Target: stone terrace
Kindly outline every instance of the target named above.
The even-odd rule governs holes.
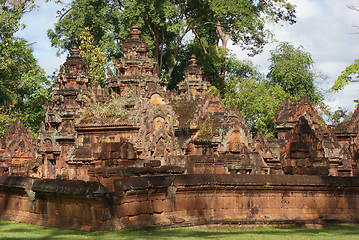
[[[359,107],[350,120],[330,130],[322,127],[320,114],[309,100],[304,98],[297,103],[286,98],[275,117],[277,135],[267,140],[260,131],[253,138],[239,110],[233,106],[227,109],[219,96],[208,92],[211,85],[204,79],[202,70],[193,54],[184,73],[185,79],[178,84],[179,94],[168,91],[157,76],[159,70],[156,60],[148,57],[149,46],[140,38],[141,30],[134,25],[129,38],[122,46],[123,57],[114,61],[115,73],[109,72],[106,90],[93,83],[77,48],[73,47],[57,78],[58,84],[51,89],[51,100],[45,105],[45,120],[40,127],[38,146],[20,121],[15,122],[0,141],[0,218],[32,222],[46,226],[71,227],[88,230],[120,229],[175,225],[179,224],[190,225],[227,222],[285,222],[300,221],[317,222],[321,219],[356,222],[358,210],[358,159]]]

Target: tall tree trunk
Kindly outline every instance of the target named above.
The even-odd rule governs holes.
[[[179,33],[177,33],[176,44],[175,49],[173,51],[173,65],[169,68],[168,75],[169,73],[169,78],[171,78],[174,68],[174,67],[177,63],[177,56],[179,48],[179,44],[180,44],[182,38]]]
[[[220,82],[219,83],[220,87],[224,87],[225,83],[226,62],[226,53],[228,41],[230,37],[232,30],[232,28],[231,27],[229,33],[225,34],[222,29],[221,25],[219,21],[217,21],[216,26],[216,30],[220,39],[221,39],[222,45],[221,47],[222,51],[219,51],[218,47],[217,50],[218,55],[219,53],[220,58],[221,66],[219,74],[220,80],[219,78]],[[218,43],[217,46],[219,43],[218,41]]]
[[[159,70],[161,70],[162,69],[163,59],[164,43],[165,39],[164,27],[162,27],[162,29],[161,33],[162,31],[161,35],[162,33],[161,46],[160,53],[159,66]]]
[[[147,23],[148,28],[149,28],[154,41],[155,49],[153,54],[153,58],[159,61],[159,53],[160,49],[159,36],[159,32],[158,25],[154,25],[153,28],[150,23],[150,20],[148,20]],[[158,63],[157,67],[158,77],[160,74],[160,67]]]

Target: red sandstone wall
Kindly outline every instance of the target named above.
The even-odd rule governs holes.
[[[359,210],[359,178],[350,178],[307,176],[234,175],[180,175],[172,176],[132,177],[115,181],[115,192],[106,194],[106,190],[100,183],[78,181],[37,179],[14,177],[0,177],[0,215],[1,219],[16,220],[50,227],[62,227],[89,230],[114,230],[150,227],[180,226],[229,223],[235,224],[254,223],[320,223],[331,220],[349,222],[358,222]]]
[[[234,223],[254,223],[258,222],[277,223],[318,223],[329,221],[357,222],[359,210],[359,196],[358,179],[350,178],[334,178],[311,176],[295,176],[235,175],[185,175],[170,178],[149,178],[136,182],[136,179],[123,179],[117,186],[117,191],[125,193],[115,205],[114,210],[114,220],[119,228],[158,226],[179,224],[184,225]],[[146,181],[148,186],[168,186],[163,188],[145,190]]]
[[[55,227],[86,230],[97,230],[103,228],[103,222],[109,215],[104,195],[106,190],[102,185],[98,183],[66,180],[42,179],[38,179],[19,177],[0,176],[0,218],[8,220],[19,221],[49,227]]]

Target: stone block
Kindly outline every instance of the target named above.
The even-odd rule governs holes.
[[[110,153],[106,151],[104,151],[99,154],[99,159],[104,160],[106,160],[110,158]]]
[[[148,227],[153,226],[153,220],[151,215],[145,214],[140,214],[142,215],[134,216],[130,216],[128,219],[128,220],[133,228],[144,228]]]
[[[111,152],[119,152],[121,148],[122,143],[118,142],[114,142],[110,143],[110,148]]]
[[[128,216],[133,216],[141,214],[141,205],[137,202],[131,202],[127,204],[127,208]]]
[[[156,199],[158,200],[153,200],[151,201],[152,205],[153,212],[156,213],[162,213],[164,210],[164,200],[160,200]]]
[[[191,200],[186,197],[188,196],[181,195],[177,195],[175,199],[174,206],[175,206],[174,210],[177,211],[181,211],[189,208],[193,208],[195,207],[192,201]]]
[[[128,207],[129,203],[124,203],[122,204],[117,205],[114,207],[114,211],[115,217],[123,217],[131,215],[129,213],[129,209]]]
[[[141,214],[151,214],[153,213],[153,209],[152,206],[151,201],[147,200],[143,201],[142,201],[139,203],[141,208]]]
[[[111,152],[111,147],[110,143],[101,143],[101,152]]]

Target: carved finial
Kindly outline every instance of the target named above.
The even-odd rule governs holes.
[[[130,32],[131,38],[139,38],[141,33],[142,33],[139,27],[135,24],[135,25],[132,26],[132,30]]]
[[[197,66],[197,60],[195,55],[193,53],[191,56],[191,59],[189,60],[190,64],[190,66]]]
[[[76,45],[73,45],[70,51],[70,55],[71,57],[75,57],[79,56],[79,51]]]

